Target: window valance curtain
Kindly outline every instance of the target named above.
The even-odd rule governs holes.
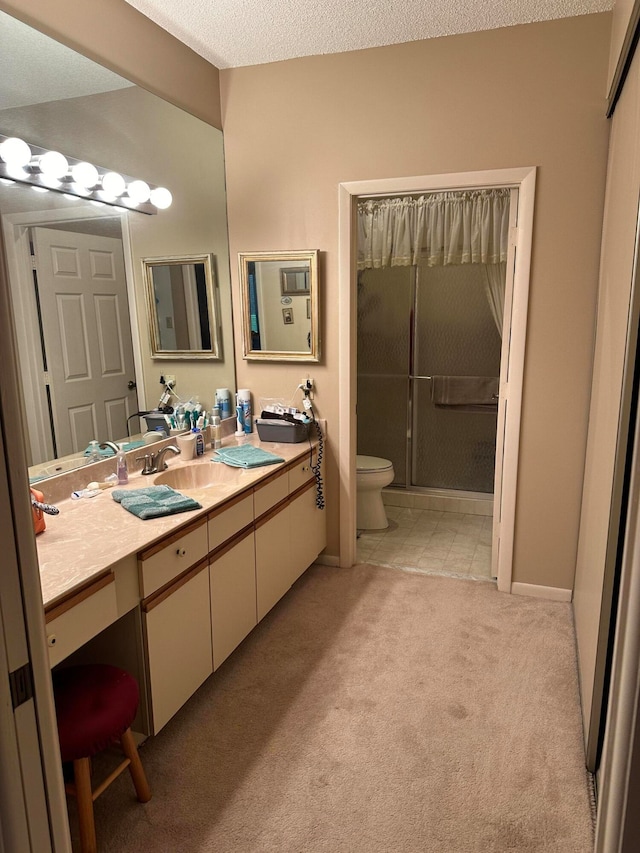
[[[507,260],[510,189],[496,189],[459,192],[437,193],[415,197],[364,200],[358,203],[358,270],[425,263],[429,266],[469,263],[496,264]]]

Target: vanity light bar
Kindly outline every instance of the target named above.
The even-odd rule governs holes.
[[[50,190],[70,196],[149,214],[155,214],[171,205],[173,199],[167,188],[150,185],[141,180],[106,169],[26,142],[21,139],[0,134],[0,179],[3,183],[10,181],[29,185],[40,191]]]

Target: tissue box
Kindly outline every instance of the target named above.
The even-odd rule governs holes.
[[[297,443],[309,440],[309,424],[299,422],[295,423],[277,419],[256,419],[256,424],[259,437],[261,441],[285,443]]]

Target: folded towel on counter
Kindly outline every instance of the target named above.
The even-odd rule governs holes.
[[[144,440],[135,440],[137,441],[125,442],[119,442],[124,444],[123,448],[125,452],[135,449],[145,444]],[[99,448],[98,451],[101,457],[107,458],[115,455],[113,450],[109,447]],[[84,456],[90,456],[92,451],[91,447],[87,447],[84,452]]]
[[[222,462],[233,467],[252,468],[281,463],[286,460],[274,454],[253,445],[248,444],[234,447],[222,448],[216,451],[216,455],[211,460],[215,462]]]
[[[438,376],[434,375],[431,380],[431,400],[436,407],[468,412],[497,412],[499,381],[498,377],[466,376]]]
[[[143,520],[165,516],[201,508],[201,504],[189,497],[184,495],[165,485],[159,485],[135,489],[117,489],[112,492],[113,499],[130,512]]]

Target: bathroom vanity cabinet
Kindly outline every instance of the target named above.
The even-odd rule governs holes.
[[[185,524],[175,524],[170,533],[106,569],[100,576],[46,614],[51,666],[79,657],[114,663],[134,671],[144,691],[142,731],[155,735],[201,685],[221,665],[324,549],[326,538],[325,513],[316,507],[316,489],[308,454],[258,478],[250,486],[237,488],[229,497]],[[119,623],[126,623],[126,638],[120,636]]]

